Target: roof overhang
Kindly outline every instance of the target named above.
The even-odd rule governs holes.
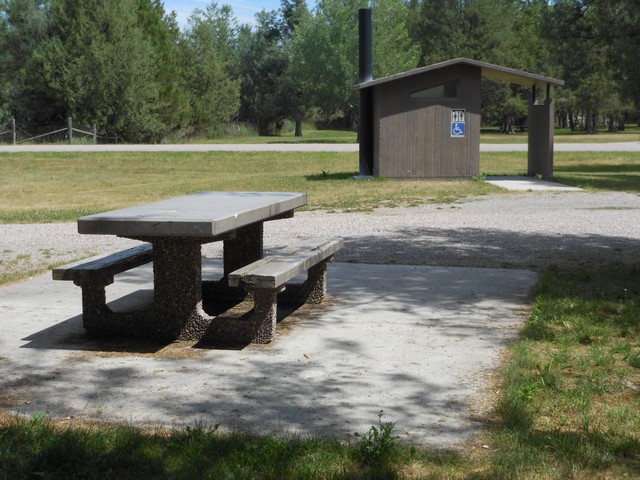
[[[459,58],[434,64],[406,72],[400,73],[356,85],[355,88],[359,90],[417,75],[457,65],[467,65],[480,68],[483,77],[529,87],[541,87],[550,85],[555,86],[563,86],[565,81],[526,72],[519,70],[465,58]]]

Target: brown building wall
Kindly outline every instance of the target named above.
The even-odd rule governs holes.
[[[456,65],[444,69],[404,78],[391,82],[374,86],[374,175],[395,178],[444,178],[469,177],[479,173],[479,146],[481,95],[480,88],[481,68],[467,65]],[[443,84],[458,79],[457,98],[410,98],[411,93]],[[451,137],[451,114],[454,109],[466,109],[466,137]]]

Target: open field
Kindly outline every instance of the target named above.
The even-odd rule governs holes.
[[[369,210],[381,206],[407,205],[434,202],[446,203],[462,197],[498,191],[495,187],[480,182],[464,181],[423,181],[409,182],[378,179],[371,181],[354,181],[352,177],[357,174],[357,154],[317,153],[248,152],[162,153],[30,154],[0,154],[0,223],[72,221],[81,215],[188,193],[209,190],[273,191],[306,191],[309,198],[308,208],[334,210]]]
[[[306,191],[309,198],[308,209],[323,209],[331,211],[368,211],[383,206],[412,205],[431,203],[447,203],[466,197],[503,192],[497,188],[480,181],[466,180],[395,180],[382,178],[369,181],[354,181],[352,177],[358,173],[358,159],[356,153],[252,152],[219,152],[197,153],[164,152],[156,153],[131,152],[105,153],[40,153],[0,154],[0,223],[38,223],[56,221],[73,221],[82,215],[178,195],[208,190],[281,191]],[[556,178],[560,182],[586,189],[640,192],[640,155],[636,153],[612,153],[563,152],[555,154]],[[526,172],[527,153],[482,153],[481,158],[481,172],[493,175],[516,175]]]
[[[590,135],[578,130],[573,132],[568,129],[564,129],[556,128],[554,132],[554,143],[598,143],[627,142],[640,141],[640,127],[632,126],[621,132],[610,133],[603,129],[599,130],[596,134]],[[526,132],[507,135],[499,132],[495,129],[483,129],[481,135],[481,143],[508,143],[527,143],[528,139],[528,135]]]
[[[188,143],[217,143],[221,144],[230,143],[253,144],[270,143],[357,143],[357,132],[353,130],[318,129],[306,126],[303,130],[303,137],[295,137],[294,131],[290,129],[277,136],[259,136],[256,134],[244,134],[224,136],[212,139],[203,139],[195,138],[189,139]]]
[[[306,144],[323,144],[357,143],[357,131],[345,129],[319,129],[307,125],[303,130],[303,137],[295,137],[292,128],[285,129],[279,136],[260,136],[253,132],[242,129],[239,129],[232,134],[225,135],[212,138],[200,137],[183,138],[179,137],[169,137],[164,139],[163,143],[172,144],[280,144],[285,143]],[[554,139],[556,143],[603,143],[640,141],[640,126],[628,126],[625,131],[612,133],[602,129],[598,130],[596,134],[589,135],[580,130],[572,131],[568,129],[556,128]],[[480,139],[481,143],[494,144],[526,144],[528,137],[526,132],[511,134],[504,134],[494,127],[482,128]],[[93,143],[91,137],[74,137],[74,144],[81,145],[89,145]]]
[[[295,137],[292,129],[286,129],[280,136],[264,137],[253,134],[247,134],[229,135],[213,139],[205,139],[197,138],[189,139],[187,143],[216,143],[220,144],[229,143],[251,144],[274,143],[357,143],[357,132],[353,130],[347,130],[317,129],[313,127],[307,126],[303,130],[304,137]],[[572,131],[568,129],[556,128],[554,140],[558,143],[596,143],[640,141],[640,126],[628,126],[625,131],[612,133],[602,129],[598,130],[596,134],[589,135],[580,130]],[[497,128],[483,128],[481,134],[481,143],[527,143],[527,132],[506,135],[499,132]]]

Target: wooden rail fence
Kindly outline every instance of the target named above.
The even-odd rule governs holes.
[[[97,132],[97,127],[94,123],[90,132],[86,129],[74,127],[72,117],[68,117],[65,128],[59,128],[43,133],[34,134],[30,133],[24,128],[17,124],[15,118],[11,119],[8,125],[0,125],[0,142],[1,142],[4,136],[10,138],[10,142],[15,145],[22,143],[37,141],[60,134],[64,134],[66,140],[69,144],[73,143],[75,133],[90,137],[95,145],[98,143],[98,137],[117,142],[117,138],[103,136],[99,136]],[[3,127],[7,130],[1,130]]]

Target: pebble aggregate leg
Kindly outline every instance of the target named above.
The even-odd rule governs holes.
[[[204,312],[202,305],[201,241],[197,239],[193,240],[181,238],[179,239],[157,239],[153,241],[154,247],[154,302],[153,313],[156,325],[154,329],[160,339],[196,340],[202,337],[208,324],[213,319]]]

